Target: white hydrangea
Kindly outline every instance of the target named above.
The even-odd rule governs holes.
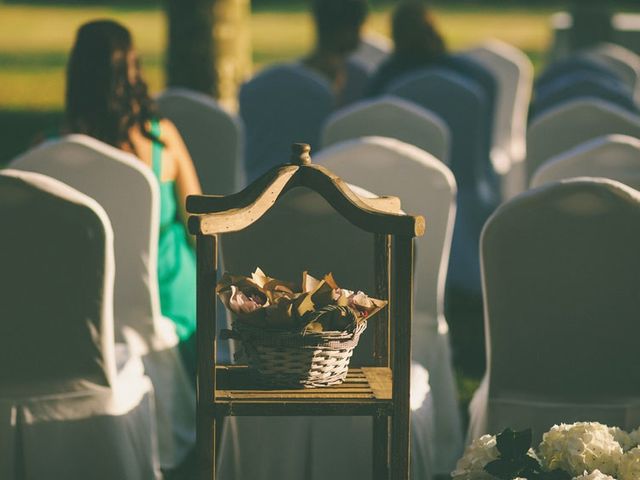
[[[573,478],[573,480],[616,480],[615,478],[605,474],[596,469],[591,473],[584,472],[584,474]]]
[[[640,446],[640,427],[635,430],[629,433],[629,437],[631,442],[632,448],[638,446]]]
[[[623,430],[618,427],[610,427],[609,431],[617,442],[618,442],[624,451],[629,450],[635,446],[630,434]]]
[[[640,447],[636,447],[625,453],[620,461],[618,471],[618,476],[620,480],[636,480],[640,479]]]
[[[473,441],[467,448],[463,456],[457,463],[456,468],[451,474],[453,480],[493,480],[493,476],[484,471],[484,466],[490,462],[497,459],[499,455],[497,448],[496,437],[491,435],[485,435]]]
[[[617,466],[623,454],[622,448],[616,441],[606,425],[595,423],[580,422],[570,425],[564,424],[556,425],[548,432],[543,435],[543,440],[539,447],[539,454],[543,467],[550,470],[559,468],[574,476],[595,471],[596,469],[605,474],[615,475],[617,471]]]

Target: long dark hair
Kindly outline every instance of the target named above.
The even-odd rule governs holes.
[[[145,137],[156,140],[149,130],[148,121],[157,116],[155,106],[148,94],[147,86],[141,77],[139,68],[136,69],[135,78],[131,78],[128,57],[133,47],[131,34],[125,27],[114,21],[108,20],[98,20],[87,23],[80,27],[68,62],[66,90],[66,131],[86,134],[119,148],[126,147],[136,152],[128,133],[133,126],[138,127]]]
[[[446,54],[446,44],[436,27],[428,7],[423,1],[409,0],[399,4],[396,8],[392,18],[392,33],[396,54],[403,56],[415,57],[427,60],[436,60]]]

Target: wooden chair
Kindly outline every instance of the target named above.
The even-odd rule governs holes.
[[[215,464],[216,432],[225,416],[347,416],[360,415],[373,417],[374,426],[373,445],[374,479],[409,479],[410,417],[409,387],[410,383],[413,238],[424,234],[424,218],[397,214],[398,200],[393,198],[365,199],[353,193],[344,182],[323,167],[311,164],[308,144],[294,144],[293,163],[272,169],[240,193],[227,196],[190,196],[187,201],[190,232],[197,236],[198,278],[198,325],[197,334],[198,356],[197,425],[198,479],[216,479]],[[341,215],[357,227],[374,235],[374,262],[378,298],[390,299],[389,305],[370,328],[375,329],[373,367],[351,368],[346,381],[339,386],[307,389],[261,389],[248,380],[246,366],[217,366],[216,361],[216,288],[218,235],[242,230],[260,219],[283,194],[296,187],[305,187],[321,195]]]

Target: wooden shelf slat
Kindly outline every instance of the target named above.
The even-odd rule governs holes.
[[[342,408],[349,406],[349,410],[376,411],[386,410],[386,404],[391,404],[392,397],[391,392],[392,378],[391,369],[384,367],[370,367],[350,369],[346,379],[342,384],[328,387],[304,388],[288,388],[282,389],[261,385],[252,371],[247,366],[218,366],[214,408],[219,415],[234,414],[239,408],[245,411],[259,411],[261,407],[268,411],[285,411],[290,407],[301,411],[301,403],[310,402],[310,407],[314,412],[319,404],[334,403]]]

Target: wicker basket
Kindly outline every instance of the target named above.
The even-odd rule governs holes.
[[[351,356],[361,334],[366,328],[367,322],[352,322],[345,331],[306,332],[295,332],[257,328],[237,320],[233,324],[233,330],[223,330],[221,338],[233,338],[241,341],[249,366],[257,372],[264,383],[281,387],[290,386],[323,387],[342,383],[346,377]]]

